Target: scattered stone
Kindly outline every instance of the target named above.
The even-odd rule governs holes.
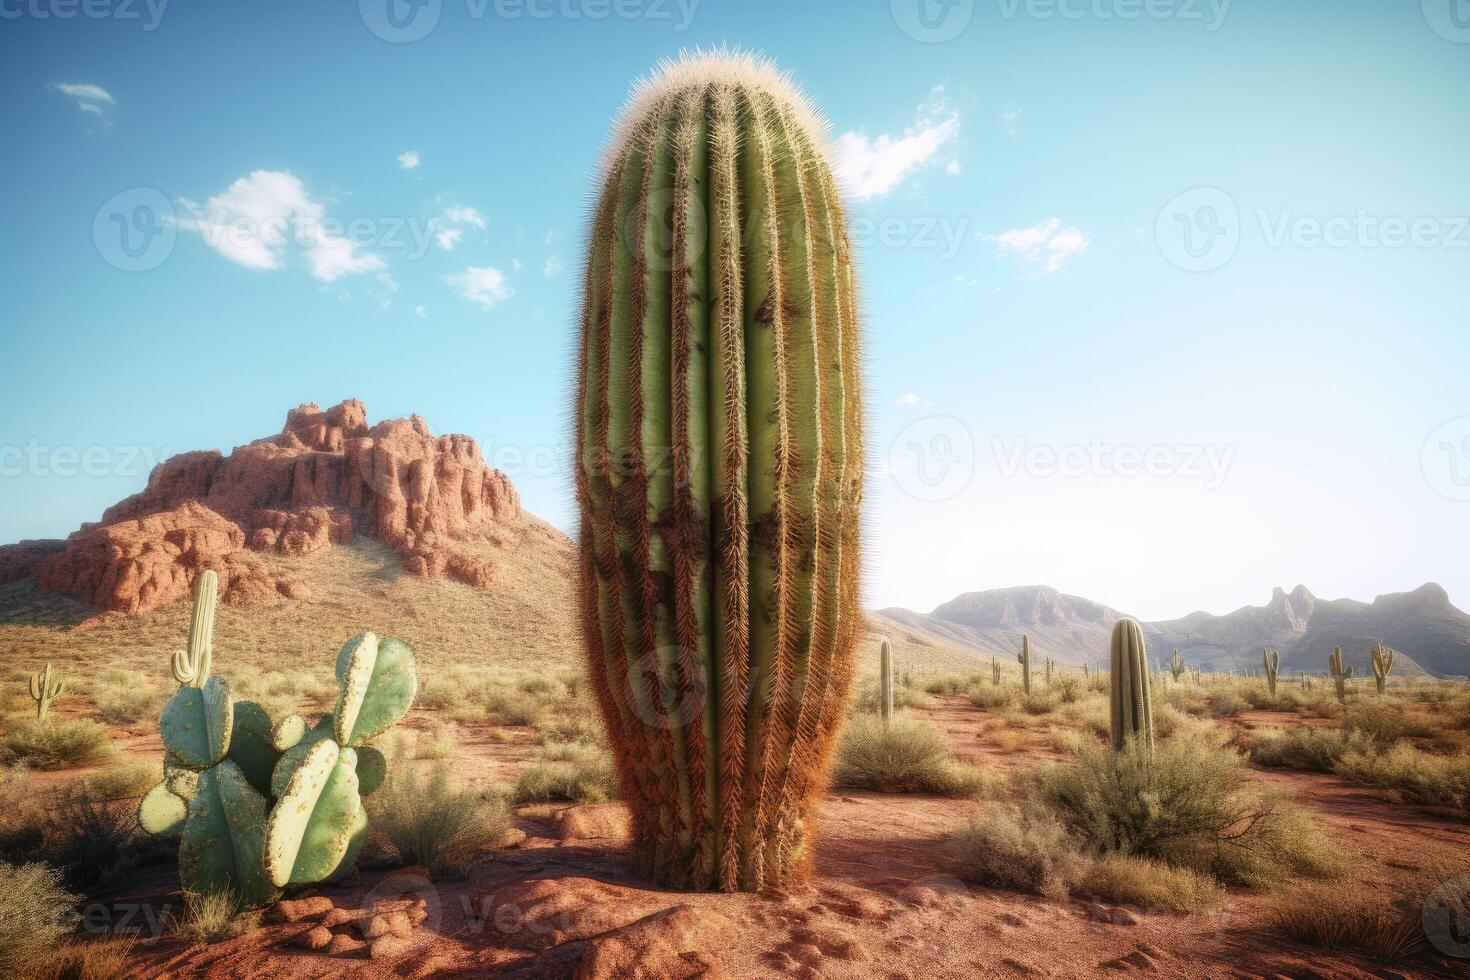
[[[1113,924],[1118,925],[1131,927],[1139,925],[1141,921],[1140,917],[1131,911],[1125,908],[1118,907],[1111,910],[1110,920]]]
[[[354,909],[334,908],[326,914],[322,921],[322,925],[328,928],[333,928],[344,925],[356,924],[371,916],[371,911],[360,909]]]
[[[335,956],[344,956],[353,954],[366,949],[368,944],[345,933],[334,935],[327,949],[328,954]]]
[[[271,912],[272,917],[279,921],[290,923],[300,922],[330,914],[334,908],[332,900],[324,895],[293,900],[284,900],[276,903]]]
[[[391,935],[383,935],[373,941],[370,945],[370,956],[373,960],[398,958],[411,952],[415,944],[410,940]]]
[[[316,926],[297,935],[294,940],[295,945],[301,948],[311,950],[321,950],[329,946],[333,939],[333,935],[329,929],[321,926]]]

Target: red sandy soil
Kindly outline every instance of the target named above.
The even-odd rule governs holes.
[[[357,886],[321,890],[341,907],[359,907],[409,888],[428,897],[430,918],[415,934],[413,949],[393,960],[343,959],[297,949],[290,942],[304,925],[273,924],[222,945],[189,949],[169,938],[153,940],[141,905],[156,919],[166,905],[179,910],[170,869],[150,868],[126,893],[104,898],[94,915],[117,926],[129,911],[143,932],[129,977],[551,977],[759,977],[850,978],[1094,977],[1135,973],[1152,977],[1273,978],[1466,977],[1465,963],[1423,958],[1395,969],[1294,944],[1271,935],[1265,923],[1271,896],[1234,890],[1220,911],[1185,917],[1078,900],[1060,902],[964,884],[949,874],[943,841],[981,804],[929,797],[834,791],[822,801],[814,875],[801,886],[755,894],[682,894],[650,886],[631,869],[621,805],[528,808],[517,817],[524,842],[487,858],[466,882],[424,883],[386,868],[366,867]],[[1470,826],[1325,776],[1261,772],[1260,781],[1292,790],[1354,857],[1354,879],[1388,896],[1437,868],[1463,865],[1470,852]],[[1058,755],[1043,725],[999,733],[992,718],[956,699],[940,699],[925,716],[948,733],[958,753],[1004,770]],[[508,779],[532,750],[529,731],[465,728],[456,771],[469,779]],[[159,746],[141,730],[128,751],[152,756]],[[1241,725],[1272,720],[1246,717]]]

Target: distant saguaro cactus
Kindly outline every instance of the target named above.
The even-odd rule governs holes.
[[[1348,721],[1347,717],[1348,697],[1347,683],[1354,675],[1354,667],[1348,666],[1344,670],[1341,647],[1335,648],[1329,662],[1331,674],[1335,684],[1337,699],[1342,707],[1343,717],[1343,730],[1345,736],[1348,730]]]
[[[1141,626],[1132,619],[1120,619],[1114,627],[1111,645],[1111,733],[1114,750],[1121,751],[1130,740],[1142,740],[1148,749],[1152,749],[1153,733],[1151,691],[1146,646]]]
[[[1280,665],[1280,653],[1265,647],[1263,654],[1263,663],[1264,673],[1267,684],[1269,696],[1274,700],[1277,694],[1277,687]]]
[[[992,654],[992,679],[993,685],[998,687],[1001,683],[1002,673],[998,659]]]
[[[637,86],[615,129],[603,165],[587,255],[576,402],[581,614],[587,666],[632,818],[637,858],[643,873],[673,888],[753,890],[783,884],[804,870],[812,851],[810,809],[826,787],[833,737],[844,712],[862,620],[858,591],[864,454],[857,295],[846,215],[827,153],[826,124],[788,77],[764,60],[741,53],[681,55]]]
[[[891,647],[890,641],[885,638],[880,643],[879,709],[882,720],[885,726],[891,724],[894,708],[894,680]]]
[[[1044,658],[1045,681],[1048,688],[1051,686],[1053,677],[1054,661],[1050,656]]]
[[[31,698],[37,702],[37,721],[44,721],[54,700],[67,692],[68,684],[59,677],[54,677],[52,665],[49,661],[42,670],[32,675],[29,680],[29,690]]]
[[[1023,691],[1028,697],[1031,693],[1031,657],[1029,635],[1023,635],[1022,649],[1017,658],[1022,670]]]
[[[1392,668],[1395,658],[1395,651],[1380,643],[1375,644],[1371,652],[1371,660],[1377,694],[1380,698],[1386,691],[1387,680]]]
[[[1172,653],[1171,659],[1169,665],[1173,681],[1177,684],[1181,681],[1186,670],[1186,666],[1179,651],[1176,648]]]

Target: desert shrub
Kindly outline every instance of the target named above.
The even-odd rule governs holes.
[[[515,784],[514,799],[520,803],[565,801],[570,802],[602,802],[617,796],[619,783],[609,754],[595,747],[576,743],[550,743],[542,746],[536,757],[523,767]]]
[[[1404,802],[1425,805],[1455,808],[1463,816],[1470,817],[1470,754],[1447,757],[1429,755],[1405,743],[1401,743],[1384,752],[1360,751],[1347,752],[1339,759],[1335,771],[1343,777],[1356,782],[1389,790]]]
[[[52,952],[49,962],[35,975],[36,980],[113,980],[124,975],[134,964],[134,956],[137,938],[129,936],[111,936],[94,940],[71,940]]]
[[[1278,900],[1268,913],[1269,921],[1276,932],[1294,941],[1326,950],[1352,950],[1379,962],[1392,963],[1412,957],[1424,947],[1424,937],[1419,915],[1411,903],[1388,903],[1380,894],[1363,890],[1345,890],[1339,886],[1326,887],[1318,885],[1300,888]]]
[[[596,746],[601,745],[606,741],[599,717],[593,708],[588,707],[584,710],[571,715],[557,715],[545,721],[538,729],[538,736],[543,743],[573,743]]]
[[[1239,714],[1241,710],[1240,700],[1233,690],[1220,690],[1211,695],[1207,711],[1209,715],[1215,718],[1221,718],[1232,717]]]
[[[157,691],[140,685],[98,687],[94,690],[93,697],[99,717],[105,722],[116,725],[131,725],[155,714],[161,709],[161,700]]]
[[[444,710],[465,705],[469,699],[469,693],[461,678],[431,672],[427,677],[421,678],[415,700],[416,706],[430,710]]]
[[[1050,691],[1039,691],[1021,699],[1020,706],[1028,714],[1034,716],[1047,715],[1056,710],[1060,702],[1058,696]]]
[[[477,699],[487,713],[493,716],[497,723],[505,725],[536,727],[545,715],[550,700],[549,696],[530,694],[516,687],[494,683],[482,688]]]
[[[1040,774],[1042,795],[1059,809],[1068,823],[1083,834],[1099,852],[1156,858],[1171,864],[1213,874],[1227,884],[1266,885],[1288,873],[1325,875],[1337,872],[1322,834],[1282,798],[1252,786],[1244,758],[1214,733],[1158,741],[1152,753],[1141,743],[1131,743],[1122,753],[1095,742],[1080,743],[1072,762]]]
[[[0,754],[5,762],[23,764],[31,768],[51,771],[104,765],[114,757],[115,749],[107,737],[105,726],[92,720],[78,719],[67,721],[28,721],[8,734],[0,745]]]
[[[970,700],[973,706],[986,709],[997,709],[1010,706],[1015,703],[1017,695],[1017,689],[1006,686],[997,686],[987,683],[981,683],[970,688],[968,692]]]
[[[970,687],[979,681],[978,675],[972,676],[957,674],[945,674],[926,679],[922,687],[924,692],[931,695],[955,695],[964,694]]]
[[[1100,699],[1089,699],[1065,706],[1062,710],[1062,719],[1080,730],[1097,738],[1110,738],[1111,728],[1111,717],[1109,703]]]
[[[70,888],[88,891],[101,884],[118,880],[140,864],[150,852],[137,826],[136,807],[131,800],[113,800],[97,799],[75,790],[61,790],[42,811],[45,819],[40,828],[44,839],[37,855],[61,872],[63,883]]]
[[[39,975],[64,937],[72,931],[73,906],[81,899],[63,888],[60,873],[46,864],[33,863],[16,866],[0,863],[0,977],[33,977]]]
[[[96,800],[111,801],[140,798],[161,780],[158,765],[141,762],[132,762],[114,765],[82,778],[69,788],[70,793]]]
[[[454,725],[436,721],[430,729],[426,739],[420,740],[416,748],[415,758],[422,760],[443,760],[453,757],[458,747],[458,730]]]
[[[241,913],[238,899],[231,891],[212,893],[185,892],[183,915],[169,918],[170,933],[186,944],[193,946],[210,945],[235,938],[255,930],[259,925],[261,915],[257,912]]]
[[[391,845],[404,865],[425,865],[435,877],[461,877],[467,873],[477,855],[501,843],[512,823],[505,798],[455,784],[447,764],[437,764],[425,778],[415,772],[404,751],[395,754],[383,785],[366,802],[375,832],[380,833]]]
[[[1109,854],[1093,862],[1081,884],[1082,892],[1103,901],[1146,909],[1183,913],[1193,913],[1217,906],[1223,899],[1224,891],[1212,876],[1184,867],[1176,867],[1148,858]]]
[[[950,842],[957,875],[965,881],[1060,899],[1065,898],[1086,870],[1088,863],[1055,816],[1042,807],[1030,806],[1023,809],[1007,804],[971,820]]]
[[[876,678],[864,683],[853,698],[850,707],[850,711],[857,714],[877,714],[880,709],[879,688]],[[922,691],[895,685],[893,691],[893,702],[895,710],[920,709],[932,706],[932,700]]]
[[[1340,729],[1324,726],[1300,725],[1286,732],[1267,732],[1256,735],[1252,740],[1249,751],[1252,762],[1271,768],[1285,768],[1324,773],[1333,773],[1339,760],[1348,751],[1371,752],[1374,746],[1359,733],[1351,734],[1345,741]]]
[[[1077,702],[1082,692],[1082,681],[1077,676],[1068,674],[1057,678],[1053,686],[1053,690],[1062,704],[1071,704]]]
[[[1350,732],[1360,733],[1380,748],[1388,748],[1400,741],[1407,733],[1408,727],[1404,709],[1382,704],[1365,704],[1354,707],[1347,715],[1347,727]]]
[[[890,793],[929,793],[958,797],[974,796],[987,787],[984,772],[955,760],[942,733],[930,725],[901,715],[885,726],[880,719],[867,714],[848,720],[838,747],[833,779],[837,785]]]
[[[1295,712],[1301,703],[1296,690],[1290,687],[1288,679],[1283,677],[1279,680],[1277,696],[1272,698],[1267,687],[1263,684],[1259,685],[1246,685],[1241,692],[1241,696],[1254,710]]]

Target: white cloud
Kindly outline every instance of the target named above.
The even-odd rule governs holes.
[[[960,114],[946,101],[943,85],[931,91],[929,99],[919,107],[917,120],[898,137],[882,134],[874,138],[862,132],[849,131],[842,134],[837,141],[835,170],[838,181],[849,196],[859,201],[886,195],[918,170],[932,163],[945,162],[950,173],[957,173],[958,162],[951,147],[960,130]]]
[[[512,296],[513,292],[507,284],[504,274],[492,267],[469,267],[461,274],[444,276],[443,281],[453,287],[462,297],[475,303],[487,312],[500,302]]]
[[[902,395],[897,399],[897,404],[901,406],[914,406],[918,405],[920,400],[918,394],[910,392]]]
[[[422,319],[427,319],[428,315],[427,308],[423,305],[419,305],[415,307],[415,312],[418,317]]]
[[[420,154],[414,150],[410,150],[400,154],[397,158],[401,169],[406,170],[410,170],[417,169],[421,163]]]
[[[52,83],[47,86],[49,90],[57,92],[75,101],[78,108],[84,112],[97,116],[105,121],[108,108],[116,104],[115,98],[105,89],[97,85],[89,83]]]
[[[463,233],[461,229],[457,228],[445,228],[438,231],[435,236],[436,241],[440,248],[446,251],[452,251],[461,240]]]
[[[1083,254],[1090,245],[1089,237],[1074,226],[1063,227],[1060,218],[1053,217],[1042,224],[1028,228],[1012,229],[995,236],[981,236],[997,244],[997,255],[1014,258],[1024,268],[1031,269],[1035,275],[1048,275],[1057,271],[1072,257]]]
[[[436,228],[435,238],[438,245],[442,250],[451,251],[463,240],[463,227],[472,227],[484,230],[488,225],[488,219],[475,208],[451,204],[439,217],[433,219],[432,225]]]
[[[544,244],[549,246],[555,241],[556,235],[555,229],[551,229],[547,231],[544,240]]]
[[[544,268],[544,275],[549,278],[559,275],[563,268],[562,262],[559,256],[553,255],[547,259]]]
[[[444,218],[454,224],[461,225],[468,225],[484,230],[487,226],[487,218],[475,208],[455,205],[445,209]]]
[[[521,272],[525,269],[523,262],[518,258],[514,258],[512,264],[513,272]]]
[[[289,245],[296,245],[314,278],[329,283],[343,276],[381,270],[387,266],[381,257],[360,251],[358,244],[325,227],[325,206],[309,196],[301,180],[288,172],[256,171],[232,183],[225,191],[208,199],[202,206],[186,198],[179,199],[184,216],[177,221],[181,229],[198,232],[205,243],[231,262],[256,270],[273,270],[281,267]]]

